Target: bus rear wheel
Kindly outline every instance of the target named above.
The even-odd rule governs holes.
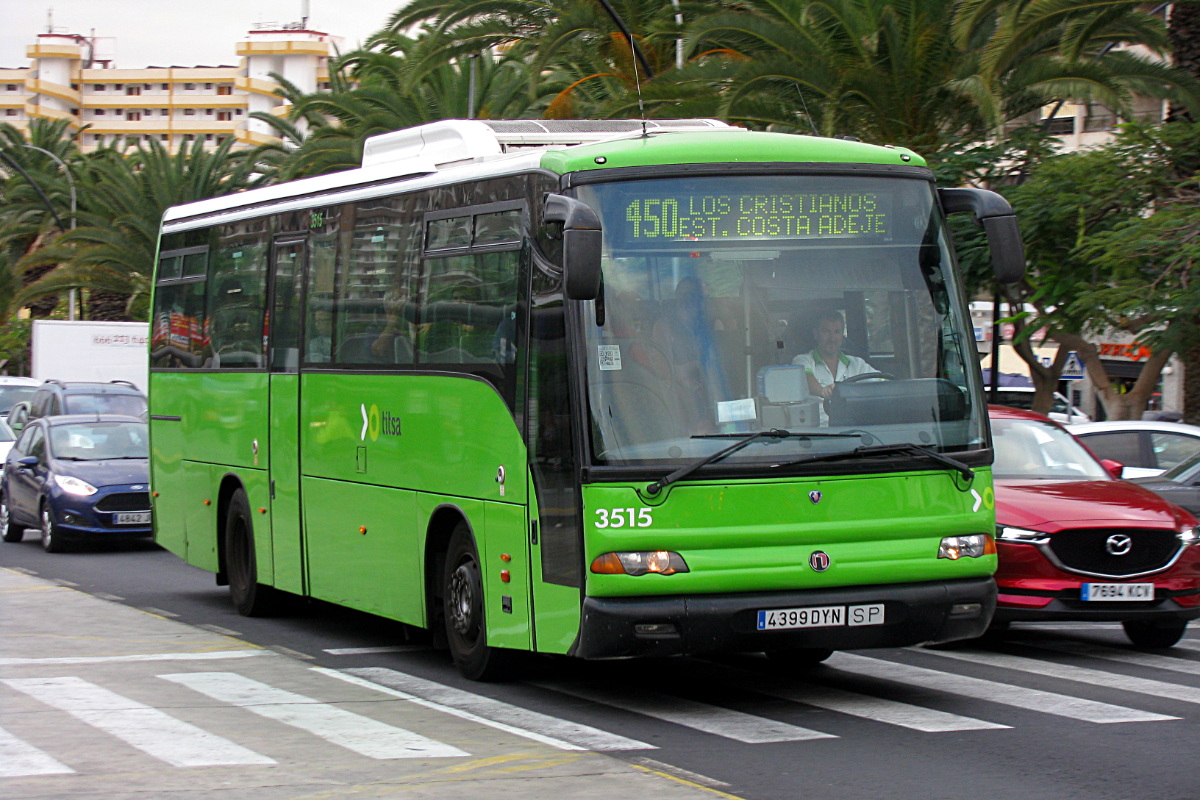
[[[274,608],[274,593],[272,589],[257,582],[257,570],[252,521],[248,500],[244,490],[239,489],[231,496],[225,529],[225,555],[231,598],[236,609],[241,615],[251,617],[268,615]]]
[[[487,681],[501,680],[509,675],[517,654],[513,651],[487,646],[486,616],[481,567],[473,538],[465,522],[459,522],[450,538],[443,577],[442,594],[447,641],[454,663],[465,677],[472,680]]]

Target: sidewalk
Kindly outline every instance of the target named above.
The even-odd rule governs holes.
[[[728,795],[652,769],[497,727],[336,671],[314,669],[303,661],[0,567],[0,795],[9,800],[32,798],[186,798],[190,800],[304,798],[473,798],[538,800],[591,799],[711,800]]]

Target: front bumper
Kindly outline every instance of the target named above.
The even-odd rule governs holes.
[[[696,596],[685,598],[634,597],[585,597],[579,635],[570,652],[575,656],[592,659],[727,652],[784,650],[806,648],[855,649],[945,642],[981,636],[988,626],[996,603],[996,585],[990,577],[911,584],[881,585],[806,591]],[[864,605],[884,603],[884,624],[763,631],[756,630],[757,612],[761,610],[850,605]],[[952,607],[977,604],[978,610],[952,615]],[[655,626],[640,631],[634,626]]]
[[[1136,602],[1085,602],[1080,599],[1078,589],[1051,594],[1024,592],[1020,594],[1001,594],[994,616],[996,622],[1031,621],[1184,621],[1200,618],[1200,589],[1171,592],[1157,587],[1154,601]]]

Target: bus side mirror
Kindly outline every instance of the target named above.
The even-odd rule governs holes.
[[[988,190],[973,188],[939,189],[939,198],[946,215],[969,211],[973,213],[978,224],[982,225],[987,235],[994,273],[1000,283],[1015,283],[1023,278],[1025,271],[1025,255],[1018,223],[1010,205],[1001,195]]]
[[[574,198],[551,193],[546,195],[543,219],[544,223],[562,223],[563,269],[565,277],[565,290],[567,298],[579,300],[595,300],[599,295],[601,279],[602,227],[598,215],[586,203]]]

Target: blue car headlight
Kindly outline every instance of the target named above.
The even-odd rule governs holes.
[[[85,481],[72,476],[55,475],[54,480],[61,490],[69,494],[81,496],[89,496],[96,493],[98,489]]]

